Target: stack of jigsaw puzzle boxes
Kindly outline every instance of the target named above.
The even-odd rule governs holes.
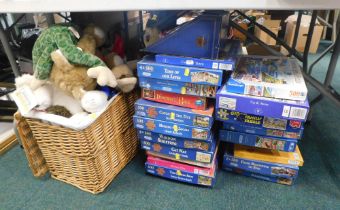
[[[309,109],[309,104],[307,98],[307,89],[298,63],[296,60],[284,57],[244,56],[239,59],[236,69],[232,74],[230,78],[217,94],[216,105],[216,119],[223,122],[223,127],[219,133],[219,141],[228,142],[223,162],[223,168],[243,175],[274,182],[290,185],[294,182],[298,174],[299,166],[303,166],[303,160],[297,144],[303,133],[303,125],[306,120]]]
[[[139,137],[142,149],[147,150],[147,159],[145,166],[147,173],[166,178],[184,182],[207,186],[214,186],[217,164],[216,156],[218,145],[213,132],[214,116],[214,104],[208,102],[214,99],[219,88],[222,84],[223,74],[227,71],[233,70],[235,63],[234,59],[228,60],[215,60],[191,58],[178,56],[162,55],[157,55],[153,56],[146,56],[137,66],[139,80],[139,84],[142,89],[142,98],[136,102],[135,107],[134,125],[138,130]]]

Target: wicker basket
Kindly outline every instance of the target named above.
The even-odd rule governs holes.
[[[96,194],[102,192],[114,178],[136,154],[138,147],[138,141],[136,131],[133,126],[132,117],[134,113],[134,104],[138,97],[136,92],[128,94],[119,94],[110,105],[109,108],[88,127],[80,132],[72,129],[45,123],[39,120],[27,118],[25,119],[29,126],[47,164],[52,177],[56,179],[73,185],[83,190]]]
[[[16,123],[16,127],[23,147],[30,167],[34,176],[37,177],[41,177],[45,175],[48,171],[49,170],[45,159],[42,154],[40,149],[39,148],[36,140],[33,136],[33,134],[26,120],[21,116],[22,115],[18,112],[14,114],[14,118]]]

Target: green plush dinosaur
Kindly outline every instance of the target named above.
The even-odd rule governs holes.
[[[89,76],[97,79],[98,84],[103,85],[101,86],[108,85],[115,88],[116,82],[113,74],[108,76],[114,78],[107,78],[108,74],[111,70],[107,68],[104,62],[100,59],[94,55],[84,52],[76,47],[77,42],[77,38],[71,28],[66,26],[56,25],[43,31],[42,33],[36,41],[34,45],[32,53],[33,65],[34,74],[37,79],[42,80],[46,80],[49,78],[53,63],[51,56],[51,53],[57,50],[59,50],[70,63],[73,64],[86,66],[90,68],[88,72]],[[103,82],[98,82],[99,77],[105,80],[100,80]],[[104,75],[101,75],[102,72],[98,71],[102,69]]]

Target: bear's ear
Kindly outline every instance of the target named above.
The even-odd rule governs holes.
[[[113,52],[110,53],[105,56],[105,61],[107,66],[111,69],[117,66],[124,64],[124,62],[122,58],[120,56]]]
[[[111,69],[113,73],[116,78],[116,79],[120,79],[128,77],[132,77],[133,75],[133,73],[129,67],[125,64],[122,65],[116,66],[115,67]]]
[[[140,60],[133,60],[129,61],[126,63],[130,69],[134,72],[137,68],[137,62]]]
[[[60,68],[64,70],[68,70],[74,68],[74,66],[70,64],[63,54],[62,54],[60,50],[57,50],[51,53],[51,57],[54,63],[54,64],[58,66],[58,68]]]
[[[116,56],[113,56],[113,58],[115,65],[116,66],[124,64],[124,62],[122,58],[118,55],[114,55]]]

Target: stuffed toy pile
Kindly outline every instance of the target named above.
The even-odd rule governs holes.
[[[126,64],[119,56],[113,53],[108,54],[105,58],[106,63],[96,56],[95,57],[96,48],[103,44],[105,40],[105,36],[103,31],[97,27],[93,26],[89,26],[85,29],[82,37],[77,41],[79,35],[73,28],[65,26],[54,26],[47,29],[40,35],[35,44],[32,52],[34,75],[24,75],[16,79],[16,84],[17,88],[27,86],[31,89],[37,100],[38,106],[30,113],[30,117],[37,117],[42,118],[42,114],[47,114],[43,118],[46,120],[60,122],[60,116],[70,118],[70,123],[74,123],[74,120],[79,121],[88,121],[81,118],[87,118],[90,113],[99,113],[105,110],[108,104],[108,94],[101,90],[109,87],[126,93],[132,91],[137,83],[137,79],[134,75],[132,69],[136,69],[136,62],[130,62]],[[53,120],[51,115],[59,115]]]

